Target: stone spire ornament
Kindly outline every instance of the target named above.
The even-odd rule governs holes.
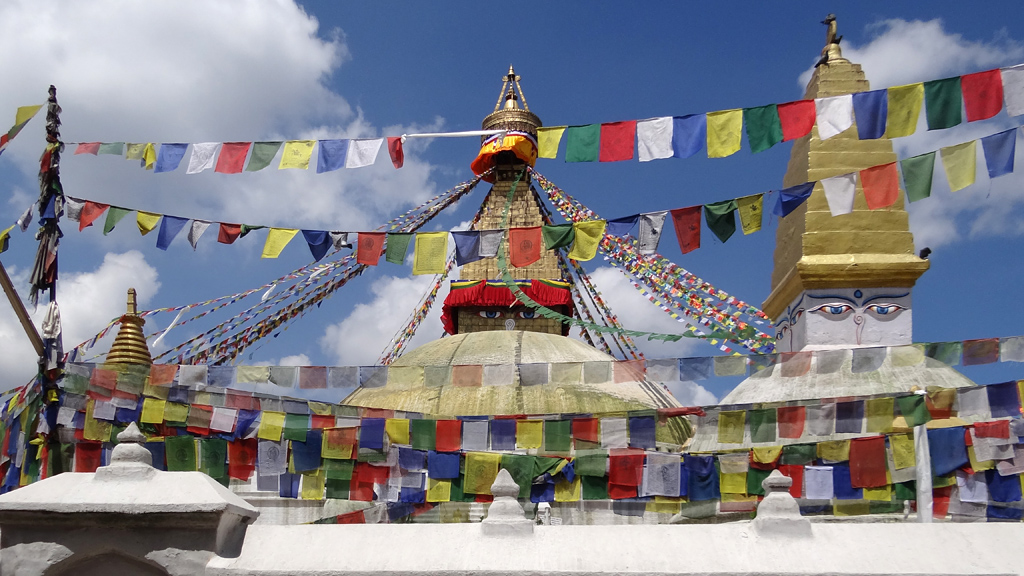
[[[491,487],[491,493],[495,497],[488,510],[487,517],[482,520],[481,527],[484,535],[528,535],[534,532],[534,523],[526,518],[523,507],[517,499],[521,489],[515,482],[508,470],[502,468]]]
[[[106,359],[106,364],[129,364],[150,366],[153,362],[142,327],[146,321],[138,315],[136,290],[130,287],[127,293],[127,312],[119,319],[120,327]]]

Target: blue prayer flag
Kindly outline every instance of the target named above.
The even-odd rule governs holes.
[[[145,442],[144,447],[151,452],[152,459],[152,466],[158,470],[166,471],[165,452],[165,442]]]
[[[628,235],[637,224],[639,220],[639,214],[634,214],[634,215],[607,221],[606,226],[606,233],[613,236],[624,238]]]
[[[986,516],[990,519],[1015,521],[1019,522],[1024,516],[1024,510],[1019,508],[1002,506],[990,504],[987,507]]]
[[[708,379],[713,372],[713,357],[698,357],[694,358],[679,358],[679,379],[682,381],[692,381]]]
[[[383,450],[383,438],[385,430],[385,419],[381,418],[362,418],[360,425],[359,447],[377,450]]]
[[[969,463],[965,440],[963,427],[953,427],[949,428],[927,430],[933,474],[938,475],[946,475]]]
[[[781,190],[779,194],[779,198],[774,210],[775,216],[784,217],[788,215],[807,200],[813,190],[815,182],[810,182]]]
[[[991,469],[985,471],[988,490],[992,501],[1008,503],[1009,502],[1019,502],[1022,498],[1022,491],[1020,479],[1017,474],[1004,476],[997,470]]]
[[[685,459],[681,464],[680,484],[679,497],[688,497],[689,477],[689,471],[686,464]]]
[[[334,140],[319,140],[318,153],[317,173],[322,173],[337,170],[344,167],[346,159],[349,141],[336,139]]]
[[[693,114],[685,116],[673,118],[673,156],[677,158],[689,158],[698,152],[705,146],[707,137],[706,118],[706,114]]]
[[[648,449],[652,449],[656,447],[655,432],[655,421],[654,417],[636,417],[628,419],[629,431],[629,446],[633,448]]]
[[[495,419],[491,421],[491,450],[516,450],[516,420],[512,419]]]
[[[852,483],[851,472],[848,464],[837,464],[833,464],[833,487],[835,495],[837,499],[845,500],[862,499],[863,495],[863,488],[853,488]]]
[[[425,492],[422,488],[406,487],[400,487],[399,502],[404,503],[409,503],[413,504],[418,503],[425,503]],[[407,513],[403,513],[400,518],[412,513],[410,509]],[[392,508],[389,507],[389,518],[391,513]]]
[[[719,486],[719,477],[713,456],[698,456],[684,455],[684,466],[689,471],[688,483],[689,501],[700,501],[717,499],[721,497]]]
[[[480,235],[479,231],[453,231],[451,233],[454,239],[456,248],[456,263],[460,266],[479,260],[483,258],[479,253],[479,241]]]
[[[320,430],[308,430],[306,433],[306,438],[305,442],[291,441],[291,448],[293,465],[296,472],[305,472],[319,469],[321,465],[322,438]],[[360,438],[360,447],[363,447],[362,438]],[[362,424],[365,426],[365,419]]]
[[[854,93],[852,98],[855,118],[859,139],[875,139],[880,138],[885,134],[887,117],[888,89],[883,89],[866,92]]]
[[[835,433],[861,433],[863,428],[864,412],[865,405],[863,401],[854,401],[852,402],[840,402],[836,404],[836,414]]]
[[[429,451],[427,455],[427,467],[430,478],[437,479],[451,479],[459,477],[460,469],[460,453],[452,453]]]
[[[399,447],[399,451],[398,462],[400,467],[405,470],[421,470],[425,468],[425,460],[426,452],[420,450],[416,450],[411,448]]]
[[[167,250],[170,244],[176,236],[183,228],[189,219],[174,216],[164,215],[158,232],[157,242],[156,247],[162,250]]]
[[[993,178],[1014,172],[1015,143],[1018,130],[1015,128],[991,135],[981,139],[989,177]]]
[[[308,245],[314,259],[318,262],[324,257],[332,245],[332,240],[327,231],[311,230],[302,230],[303,236]]]
[[[176,170],[180,163],[188,147],[188,143],[162,143],[160,147],[154,169],[155,173],[168,172]]]
[[[282,498],[299,498],[301,474],[283,473],[285,474],[280,475],[279,484],[279,496]]]
[[[530,499],[532,503],[549,502],[553,502],[554,498],[555,484],[549,475],[545,474],[546,479],[542,482],[535,481],[531,486],[531,494]]]
[[[1010,417],[1015,418],[1020,416],[1021,399],[1019,397],[1017,383],[1014,381],[1004,383],[985,386],[987,394],[991,415],[994,418]]]

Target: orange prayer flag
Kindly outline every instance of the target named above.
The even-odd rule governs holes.
[[[860,178],[868,208],[872,210],[888,207],[895,203],[899,195],[899,175],[895,162],[883,165],[877,166],[860,171]]]

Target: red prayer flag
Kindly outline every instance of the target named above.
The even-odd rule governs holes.
[[[961,89],[968,122],[983,120],[993,117],[1003,108],[1003,88],[1000,70],[993,70],[965,75],[961,77]]]
[[[933,489],[933,518],[938,519],[942,519],[946,517],[950,504],[952,486]]]
[[[456,452],[461,450],[461,442],[462,422],[459,420],[438,420],[436,423],[436,432],[435,449],[439,452]]]
[[[222,144],[221,150],[216,164],[215,171],[219,173],[234,174],[242,172],[247,154],[252,146],[252,142],[227,142]]]
[[[600,128],[600,139],[599,162],[607,162],[629,160],[634,157],[634,145],[636,137],[636,120],[616,122],[602,124]]]
[[[299,368],[299,389],[325,389],[327,386],[327,368],[322,366],[304,366]]]
[[[325,429],[332,428],[335,424],[335,417],[332,415],[317,415],[315,414],[311,416],[311,429]]]
[[[615,484],[609,484],[608,489],[609,499],[619,499],[634,498],[638,496],[637,486],[626,486]]]
[[[478,387],[482,386],[483,365],[457,365],[452,367],[452,373],[451,378],[452,386],[457,387]]]
[[[542,236],[541,227],[537,226],[536,227],[518,228],[513,228],[509,230],[510,260],[513,267],[522,267],[527,266],[539,260],[541,256]]]
[[[851,441],[850,448],[850,463],[851,485],[855,488],[873,488],[888,485],[886,474],[887,466],[887,460],[884,436],[865,438],[856,438]]]
[[[354,480],[350,483],[349,500],[370,502],[374,500],[373,483],[371,482],[358,482]],[[359,515],[364,513],[360,510]]]
[[[150,370],[150,379],[149,383],[154,386],[168,386],[172,384],[178,367],[176,364],[152,364]]]
[[[974,431],[976,436],[980,438],[991,438],[1008,439],[1010,435],[1009,419],[990,422],[978,422],[974,424]]]
[[[386,233],[382,232],[360,232],[357,236],[357,263],[372,266],[378,265],[379,259],[384,250],[384,245]]]
[[[336,516],[336,524],[365,524],[365,513],[361,510]]]
[[[999,360],[1000,349],[999,338],[990,338],[986,339],[963,340],[962,359],[962,365],[979,365],[993,363]]]
[[[812,353],[808,351],[800,352],[782,353],[780,361],[781,366],[780,368],[782,377],[792,377],[804,375],[808,372],[811,364]]]
[[[387,137],[388,149],[392,163],[396,169],[402,168],[404,164],[404,153],[403,144],[400,137]]]
[[[374,483],[382,484],[386,483],[389,475],[389,468],[386,466],[374,466],[364,462],[358,462],[355,466],[352,479],[354,483],[357,479],[361,483],[368,483],[372,485]]]
[[[786,406],[777,408],[777,417],[779,437],[784,438],[798,438],[802,436],[804,428],[806,415],[806,411],[804,406]]]
[[[860,171],[860,178],[868,208],[874,210],[888,207],[895,203],[899,195],[899,175],[895,162],[869,168]]]
[[[74,472],[95,472],[97,468],[101,466],[102,444],[97,442],[80,442],[75,444],[74,465]]]
[[[680,248],[683,254],[688,253],[700,247],[700,227],[702,206],[695,206],[684,208],[670,210]]]
[[[643,450],[627,449],[612,449],[609,456],[609,483],[621,486],[638,487],[641,482],[645,456]]]
[[[88,154],[97,155],[100,146],[100,142],[90,142],[88,143],[79,143],[75,150],[74,155],[83,154]]]
[[[596,418],[576,418],[572,420],[572,434],[575,439],[597,444],[600,440],[599,435],[599,420]]]
[[[81,231],[90,226],[109,208],[109,204],[102,204],[90,201],[86,201],[82,209],[79,220],[79,230]]]
[[[783,141],[790,141],[804,136],[810,133],[816,118],[815,104],[813,100],[801,100],[777,105],[777,107],[783,134]]]
[[[232,244],[239,236],[241,232],[241,225],[235,224],[220,223],[219,227],[218,240],[219,243],[228,244]]]
[[[802,490],[804,470],[804,465],[781,465],[778,469],[780,473],[792,479],[793,482],[790,488],[790,494],[795,498],[802,498]]]
[[[250,439],[240,439],[228,443],[228,474],[229,478],[234,478],[245,481],[251,477],[255,469],[258,446],[258,440],[254,438]]]

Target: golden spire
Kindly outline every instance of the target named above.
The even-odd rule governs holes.
[[[127,295],[127,312],[119,319],[120,327],[106,359],[106,363],[148,365],[152,365],[152,358],[142,328],[146,321],[138,316],[135,288],[129,288]]]
[[[822,187],[818,182],[807,202],[779,222],[775,251],[771,293],[762,306],[767,315],[777,319],[801,292],[808,289],[835,288],[912,287],[928,267],[928,261],[916,257],[902,195],[888,208],[872,211],[868,209],[859,182],[853,213],[835,217],[831,215]],[[855,125],[846,131],[824,141],[820,140],[816,125],[810,134],[794,142],[784,183],[787,187],[853,172],[897,160],[890,139],[859,140]],[[840,57],[817,66],[806,89],[805,99],[836,96],[871,90],[861,66],[842,58],[838,51],[839,37],[835,35],[835,17],[831,14],[825,23],[829,25],[828,44],[823,54],[836,54]]]
[[[536,137],[538,128],[543,125],[539,118],[530,111],[523,91],[520,84],[521,76],[516,74],[511,64],[508,72],[502,79],[503,84],[493,112],[485,118],[481,127],[486,130],[503,129],[521,131]]]

